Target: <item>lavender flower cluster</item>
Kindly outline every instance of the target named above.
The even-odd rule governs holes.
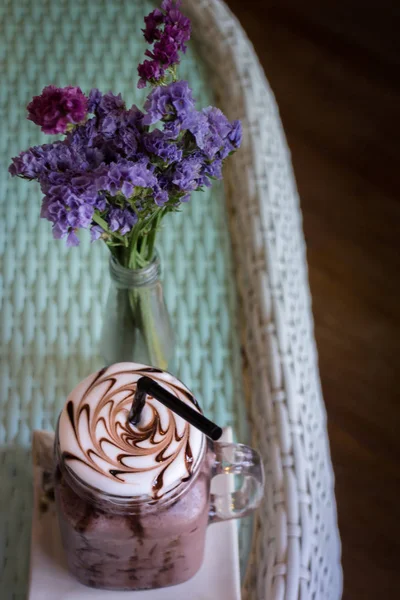
[[[150,81],[154,87],[146,99],[143,112],[135,106],[127,108],[121,96],[92,89],[88,97],[77,87],[58,88],[49,86],[28,105],[28,118],[50,134],[66,134],[62,140],[34,147],[13,158],[9,170],[12,175],[38,181],[44,194],[41,215],[52,223],[54,238],[66,238],[68,246],[78,245],[77,229],[90,229],[92,240],[102,237],[110,245],[129,246],[127,238],[135,227],[143,227],[160,207],[164,209],[161,216],[176,209],[190,198],[192,192],[211,185],[212,178],[222,178],[222,165],[225,158],[240,147],[242,134],[240,121],[230,122],[219,109],[212,107],[196,110],[192,92],[186,81],[175,81],[175,72],[169,84],[165,72],[179,61],[179,52],[186,50],[186,43],[190,37],[190,22],[179,10],[179,2],[163,0],[161,7],[145,18],[144,36],[149,43],[154,43],[153,51],[146,54],[152,59],[139,66],[140,86]]]
[[[135,106],[127,109],[120,95],[115,96],[111,92],[103,95],[96,88],[91,91],[87,100],[88,119],[68,132],[63,140],[34,147],[14,158],[9,170],[12,175],[39,181],[44,197],[40,216],[52,221],[54,238],[67,238],[67,245],[79,244],[76,229],[83,228],[91,230],[92,240],[107,232],[123,236],[130,232],[139,219],[144,219],[158,206],[167,206],[173,210],[182,202],[188,201],[192,192],[204,186],[210,186],[212,178],[221,178],[222,161],[241,144],[241,127],[239,121],[230,122],[219,109],[210,107],[197,112],[191,90],[185,80],[154,88],[146,100],[143,113]],[[45,94],[43,103],[53,101]],[[59,97],[63,91],[55,88]]]

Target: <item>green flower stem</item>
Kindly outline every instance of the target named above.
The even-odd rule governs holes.
[[[138,256],[138,258],[142,260],[146,264],[147,260],[151,260],[152,256],[150,255],[148,256],[146,251],[147,249],[147,243],[149,235],[150,234],[144,233],[141,238],[140,249]]]
[[[164,209],[160,207],[154,211],[152,215],[143,223],[138,222],[132,231],[128,251],[128,256],[126,266],[132,269],[140,268],[146,265],[152,258],[154,247],[154,239],[159,223],[164,213]],[[151,241],[151,245],[148,245],[148,240],[149,236]]]
[[[154,251],[154,250],[156,235],[159,229],[160,222],[165,213],[164,212],[160,212],[157,216],[155,222],[155,223],[148,237],[148,255],[150,261]]]
[[[119,240],[124,244],[122,245],[126,245],[125,240],[125,238],[121,235],[117,233],[113,232],[110,231],[107,223],[106,222],[98,213],[94,212],[93,217],[93,221],[103,229],[105,233],[107,233],[110,237],[116,239],[114,240]]]
[[[127,255],[126,266],[131,269],[137,269],[137,247],[140,231],[140,229],[137,225],[132,232]]]
[[[132,322],[133,326],[138,327],[140,331],[147,348],[148,357],[151,364],[165,370],[168,368],[168,362],[165,355],[165,349],[162,348],[153,315],[151,301],[151,296],[154,291],[145,287],[141,289],[128,290],[129,303],[132,314]],[[142,223],[139,221],[133,229],[130,236],[128,247],[123,249],[124,259],[123,263],[127,268],[134,269],[143,268],[151,261],[153,257],[156,236],[160,222],[167,210],[161,207],[156,209],[150,217]]]
[[[150,294],[150,290],[145,290],[142,299],[143,330],[143,331],[149,341],[149,356],[152,363],[163,370],[167,370],[168,366],[168,363],[160,343],[152,314],[149,298]]]
[[[94,222],[101,227],[104,232],[103,238],[112,254],[121,265],[132,270],[146,267],[153,257],[156,237],[162,217],[171,209],[165,206],[156,208],[147,218],[143,215],[138,221],[128,236],[123,236],[115,232],[111,232],[106,221],[97,213],[93,216]],[[137,330],[145,346],[149,363],[164,370],[168,369],[168,360],[166,355],[169,349],[164,347],[164,342],[158,331],[152,304],[153,295],[158,290],[144,287],[142,288],[130,289],[126,290],[131,314],[131,327]]]
[[[141,331],[142,336],[147,346],[148,358],[151,366],[155,366],[164,370],[168,369],[168,363],[160,343],[151,309],[151,297],[152,290],[145,288],[141,290],[128,290],[129,301],[132,313],[134,325],[138,326]],[[139,317],[137,322],[135,319],[135,314]]]

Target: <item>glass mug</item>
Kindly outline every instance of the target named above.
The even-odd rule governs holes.
[[[213,442],[149,395],[138,426],[130,426],[127,419],[139,377],[150,377],[187,403],[200,410],[195,399],[182,382],[166,372],[134,363],[118,363],[85,378],[69,396],[58,421],[55,443],[56,468],[55,479],[56,505],[62,540],[70,571],[81,583],[96,588],[118,590],[152,589],[181,583],[191,578],[200,568],[203,558],[206,528],[208,524],[245,516],[258,506],[262,497],[264,478],[262,460],[258,452],[242,444]],[[222,495],[209,493],[211,480],[216,474],[240,474],[244,482],[240,490]]]

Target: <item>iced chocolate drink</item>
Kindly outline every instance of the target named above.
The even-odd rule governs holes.
[[[244,515],[259,502],[262,488],[262,469],[256,454],[245,446],[209,443],[203,434],[153,398],[147,397],[139,425],[130,425],[128,418],[138,379],[144,375],[152,378],[183,401],[200,410],[188,389],[170,374],[134,363],[124,363],[111,366],[87,378],[71,393],[60,415],[56,439],[56,502],[62,538],[70,571],[84,584],[94,587],[118,590],[149,589],[181,583],[194,575],[202,563],[206,526],[209,521]],[[224,513],[219,498],[210,499],[210,479],[219,469],[220,462],[231,461],[235,468],[245,459],[242,452],[250,452],[254,467],[244,469],[253,483],[255,494],[243,504],[243,493],[236,511]]]

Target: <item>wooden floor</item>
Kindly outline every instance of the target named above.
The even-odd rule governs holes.
[[[355,0],[227,0],[254,44],[277,99],[291,151],[302,204],[321,377],[328,414],[331,449],[336,477],[336,492],[343,549],[344,600],[395,600],[400,598],[400,203],[400,130],[399,126],[400,92],[400,14],[398,4],[384,0],[374,4]]]

